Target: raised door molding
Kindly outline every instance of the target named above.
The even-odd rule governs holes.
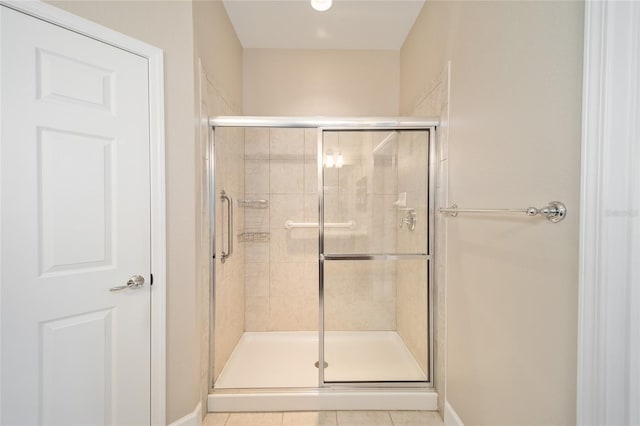
[[[640,2],[588,1],[585,5],[585,29],[582,161],[579,323],[577,425],[625,425],[640,424],[640,209],[640,24]]]

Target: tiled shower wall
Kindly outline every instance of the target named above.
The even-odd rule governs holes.
[[[220,194],[223,189],[235,202],[244,195],[244,167],[243,130],[236,128],[217,128],[215,136],[215,157],[225,161],[216,161],[214,198],[216,219],[215,301],[216,302],[215,321],[214,378],[217,378],[232,352],[245,329],[244,309],[245,297],[245,276],[244,272],[245,254],[245,247],[238,244],[234,234],[244,226],[244,212],[234,204],[233,225],[234,250],[232,255],[222,264],[220,255],[222,250],[228,251],[227,236],[227,206],[220,201]]]
[[[448,159],[449,125],[450,73],[451,64],[448,62],[444,68],[428,89],[420,97],[411,114],[415,116],[437,117],[441,120],[437,130],[436,145],[436,164],[437,174],[436,178],[435,211],[440,207],[449,207],[448,194]],[[446,395],[445,365],[446,353],[446,287],[447,275],[446,262],[447,248],[446,241],[447,225],[446,216],[439,214],[435,214],[435,261],[434,300],[432,304],[434,308],[434,336],[435,346],[434,350],[435,380],[435,386],[439,395]],[[445,398],[441,396],[438,400],[438,410],[443,413]]]
[[[317,229],[285,229],[285,221],[290,220],[297,222],[317,222],[317,170],[316,157],[317,135],[315,129],[288,129],[246,128],[245,133],[245,200],[268,200],[269,205],[267,209],[245,208],[245,232],[270,232],[270,242],[244,242],[246,250],[245,272],[246,300],[245,318],[247,331],[297,331],[318,329],[318,314]]]
[[[210,352],[211,269],[212,247],[210,239],[211,232],[210,225],[209,161],[212,155],[210,143],[211,129],[209,125],[209,117],[213,115],[236,115],[240,108],[229,101],[221,89],[207,77],[207,72],[198,60],[200,109],[198,154],[199,160],[196,173],[199,177],[198,186],[198,209],[200,216],[196,222],[198,237],[197,278],[198,282],[196,297],[200,302],[197,307],[201,327],[198,331],[200,338],[200,393],[202,406],[206,406],[206,401],[211,385],[209,376],[217,377],[244,330],[244,275],[243,270],[244,260],[243,247],[237,247],[233,261],[228,263],[222,268],[218,257],[216,261],[216,279],[221,280],[223,276],[227,281],[223,283],[219,281],[220,287],[216,287],[217,302],[226,307],[216,310],[216,328],[215,351]],[[216,184],[213,194],[216,205],[216,214],[220,214],[219,198],[214,194],[219,194],[222,187],[233,195],[244,193],[244,149],[243,132],[232,129],[218,129],[217,136],[216,153],[227,158],[217,171]],[[216,226],[216,235],[217,253],[220,254],[221,228],[222,224],[218,222]],[[235,217],[235,228],[245,221],[241,214]],[[211,365],[211,357],[215,357],[215,366]]]
[[[416,253],[425,252],[428,236],[427,215],[428,195],[428,148],[426,131],[401,132],[398,153],[398,191],[406,192],[407,208],[415,208],[417,219],[416,227],[412,232],[403,226],[398,232],[398,253]],[[429,323],[428,296],[428,270],[424,261],[416,260],[398,261],[397,280],[397,330],[423,371],[428,371],[428,327]],[[398,209],[397,222],[408,212]]]
[[[245,200],[269,200],[268,209],[245,208],[245,232],[270,232],[270,242],[243,242],[246,249],[245,295],[246,301],[245,322],[247,331],[297,331],[318,329],[318,228],[285,229],[285,221],[318,223],[317,129],[245,129]],[[326,252],[341,253],[394,251],[396,242],[396,210],[393,204],[397,196],[395,165],[389,156],[374,157],[373,149],[387,134],[368,132],[343,132],[326,134],[325,149],[343,153],[345,160],[344,168],[325,169],[325,221],[342,223],[353,220],[358,226],[353,230],[327,228],[326,233]],[[325,262],[325,326],[327,330],[396,330],[396,311],[395,264],[391,262],[367,262]]]

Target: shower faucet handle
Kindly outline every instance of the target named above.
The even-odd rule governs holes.
[[[417,220],[417,216],[414,208],[403,208],[399,210],[404,210],[406,211],[406,215],[400,219],[400,222],[399,227],[402,228],[404,223],[405,226],[406,225],[408,230],[411,231],[415,230]]]

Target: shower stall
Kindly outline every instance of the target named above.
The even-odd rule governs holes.
[[[211,120],[209,167],[209,209],[211,236],[211,270],[209,411],[313,410],[330,409],[435,409],[433,313],[435,146],[435,119],[331,119],[220,117]]]

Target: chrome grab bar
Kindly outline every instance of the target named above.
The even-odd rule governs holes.
[[[463,209],[459,208],[454,204],[448,208],[440,208],[439,213],[447,213],[454,217],[455,217],[460,213],[494,213],[521,214],[525,214],[530,217],[538,215],[543,215],[548,220],[554,223],[560,222],[566,217],[567,209],[563,203],[558,201],[550,201],[548,205],[542,208],[529,207],[525,209]]]
[[[285,223],[285,229],[304,228],[317,228],[320,224],[316,222],[295,222],[291,220],[287,220]],[[353,220],[345,222],[339,222],[333,223],[329,222],[325,222],[324,225],[325,228],[341,228],[356,229],[358,224]]]
[[[220,196],[222,202],[226,201],[227,205],[227,217],[228,221],[227,226],[227,244],[228,252],[225,253],[224,248],[221,251],[221,262],[223,263],[232,255],[233,251],[233,202],[230,196],[226,195],[225,191],[223,190]]]

